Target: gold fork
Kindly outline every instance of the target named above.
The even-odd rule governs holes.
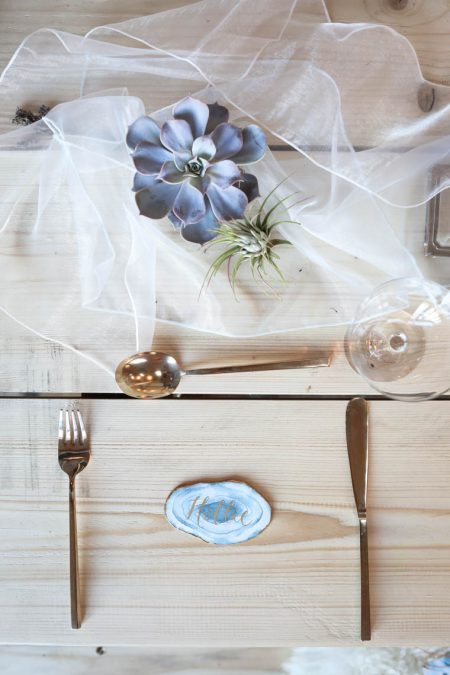
[[[69,476],[69,515],[70,537],[70,587],[71,609],[71,624],[73,629],[80,629],[81,623],[79,588],[78,557],[75,488],[75,478],[88,464],[90,457],[90,451],[88,446],[87,435],[80,411],[72,409],[60,410],[58,437],[58,458],[60,467]]]

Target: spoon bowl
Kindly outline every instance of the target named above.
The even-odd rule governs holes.
[[[160,352],[153,351],[151,352],[141,352],[126,358],[117,366],[115,374],[116,382],[124,393],[131,397],[144,399],[165,397],[173,393],[178,386],[184,373],[173,356]]]

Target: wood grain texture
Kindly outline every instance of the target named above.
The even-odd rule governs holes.
[[[450,84],[449,56],[450,52],[450,42],[448,37],[450,32],[450,8],[447,0],[363,0],[359,3],[352,0],[325,0],[328,10],[333,21],[348,23],[357,22],[369,22],[382,24],[391,27],[406,37],[410,41],[417,53],[424,77],[440,84]]]
[[[2,612],[0,618],[0,641],[6,643],[104,644],[226,646],[350,645],[359,643],[359,540],[345,442],[345,402],[195,401],[83,401],[81,407],[92,437],[92,462],[78,479],[80,563],[84,614],[83,629],[72,632],[69,620],[67,481],[57,464],[55,437],[59,401],[3,400],[0,409],[2,436],[0,503]],[[448,640],[447,628],[450,617],[450,502],[446,479],[449,474],[447,402],[411,405],[392,402],[371,403],[369,511],[373,645],[434,645]],[[209,545],[171,528],[163,516],[165,498],[181,482],[234,477],[249,482],[271,502],[274,511],[272,525],[254,541],[226,548]]]
[[[282,667],[292,654],[290,649],[248,649],[176,648],[159,649],[142,647],[73,647],[5,646],[0,648],[0,668],[8,675],[27,675],[31,672],[35,675],[83,675],[87,673],[94,675],[192,675],[259,675],[282,675],[286,672]]]
[[[83,34],[99,25],[114,23],[184,5],[196,0],[129,0],[125,3],[121,0],[96,1],[80,0],[45,0],[38,3],[33,0],[2,0],[0,10],[2,39],[0,43],[0,70],[4,67],[23,38],[38,28],[49,27]],[[443,84],[450,84],[450,69],[449,65],[450,45],[448,38],[450,30],[450,9],[446,0],[365,0],[358,2],[351,0],[326,0],[326,5],[332,20],[338,22],[372,22],[391,26],[408,38],[416,49],[425,77]]]

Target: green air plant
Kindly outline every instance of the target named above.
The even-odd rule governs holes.
[[[275,190],[273,190],[257,207],[252,209],[253,213],[240,218],[220,223],[216,236],[207,247],[208,249],[220,244],[226,248],[212,263],[205,277],[203,287],[208,287],[223,265],[227,265],[230,284],[235,295],[235,288],[238,271],[244,263],[249,263],[254,280],[263,282],[267,287],[272,288],[269,282],[273,278],[269,272],[275,272],[281,281],[286,281],[278,264],[280,257],[274,248],[283,245],[293,245],[290,241],[276,237],[274,231],[277,226],[286,223],[293,223],[297,221],[277,217],[275,213],[293,194],[278,201],[271,207],[267,208],[268,201]]]

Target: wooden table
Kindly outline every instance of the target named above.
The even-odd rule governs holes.
[[[341,349],[343,330],[309,331],[238,341],[159,324],[154,347],[169,352],[191,366],[294,357],[310,344],[335,352],[331,369],[186,378],[179,389],[180,398],[146,403],[123,399],[109,376],[93,369],[68,351],[37,339],[2,315],[0,377],[1,402],[0,519],[2,542],[0,549],[0,641],[4,643],[238,646],[347,645],[359,643],[359,541],[345,443],[344,417],[347,400],[358,393],[371,396],[370,553],[374,645],[434,645],[448,641],[450,613],[450,499],[447,486],[450,464],[447,400],[411,405],[381,400],[350,370]],[[163,508],[168,493],[182,481],[231,477],[247,480],[269,498],[275,511],[272,525],[257,539],[237,547],[215,548],[173,530],[164,519]],[[362,3],[336,0],[327,3],[333,20],[381,22],[393,26],[413,41],[426,77],[450,85],[450,12],[439,0],[423,3],[371,0]],[[37,27],[48,26],[84,33],[92,27],[182,4],[176,0],[118,2],[2,0],[0,54],[3,67],[22,38]],[[80,632],[69,628],[67,483],[57,464],[55,440],[56,414],[64,400],[83,393],[80,408],[88,421],[92,443],[92,462],[79,479],[79,533],[84,622]],[[423,214],[418,213],[414,237],[419,248],[423,241]],[[10,166],[0,161],[0,187],[10,180]],[[450,283],[450,267],[441,279]]]

